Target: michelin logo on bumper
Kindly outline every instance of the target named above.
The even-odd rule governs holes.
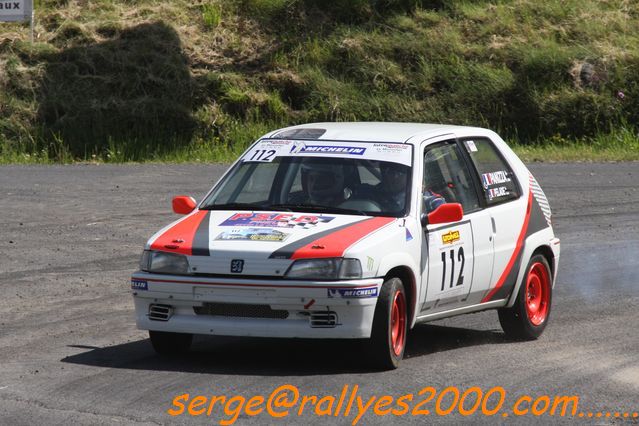
[[[378,291],[377,287],[368,287],[366,288],[331,288],[327,289],[327,296],[330,298],[338,297],[347,298],[370,298],[378,296]]]
[[[142,280],[132,279],[131,282],[131,289],[136,290],[148,290],[148,285],[147,281]]]

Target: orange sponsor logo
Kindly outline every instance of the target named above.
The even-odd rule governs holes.
[[[460,240],[460,232],[457,230],[453,231],[450,231],[444,234],[442,234],[442,242],[444,245],[448,244],[452,244],[457,241]]]

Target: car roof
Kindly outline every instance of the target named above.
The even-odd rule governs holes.
[[[299,139],[326,140],[376,142],[392,142],[396,143],[415,142],[440,135],[453,134],[457,135],[461,133],[466,134],[470,132],[478,135],[484,135],[489,131],[483,128],[438,124],[387,122],[322,122],[318,123],[311,123],[288,127],[276,130],[265,135],[266,138]],[[418,140],[410,141],[414,136],[420,136]]]

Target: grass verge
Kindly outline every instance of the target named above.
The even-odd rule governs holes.
[[[147,163],[151,162],[170,163],[229,163],[235,161],[251,142],[232,144],[216,140],[198,140],[185,147],[177,146],[172,149],[160,151],[150,147],[124,143],[112,143],[105,153],[92,155],[82,158],[75,158],[63,151],[53,156],[49,155],[49,150],[27,153],[21,150],[10,150],[0,142],[0,165],[13,164],[61,164],[84,163],[125,163],[130,162]],[[536,144],[523,144],[510,140],[509,144],[520,158],[525,162],[598,162],[639,161],[639,137],[624,130],[613,134],[603,135],[587,140],[567,140],[557,137],[546,140]],[[255,139],[268,130],[254,128],[238,128],[237,133],[249,133]]]
[[[492,128],[516,144],[523,158],[551,160],[572,159],[636,159],[639,106],[639,2],[624,0],[499,0],[196,0],[36,0],[35,42],[30,44],[28,23],[0,23],[0,162],[145,161],[229,161],[262,132],[285,125],[321,121],[398,121],[470,125]],[[629,128],[625,135],[607,130]]]

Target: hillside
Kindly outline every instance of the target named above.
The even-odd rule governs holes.
[[[361,120],[436,122],[477,125],[496,129],[520,144],[552,143],[558,145],[576,142],[596,149],[615,145],[624,150],[639,150],[636,134],[639,115],[639,3],[627,0],[503,0],[499,1],[405,0],[168,0],[36,0],[36,39],[30,44],[28,24],[0,23],[0,161],[141,160],[157,158],[188,159],[228,159],[265,131],[279,126],[312,121]]]

